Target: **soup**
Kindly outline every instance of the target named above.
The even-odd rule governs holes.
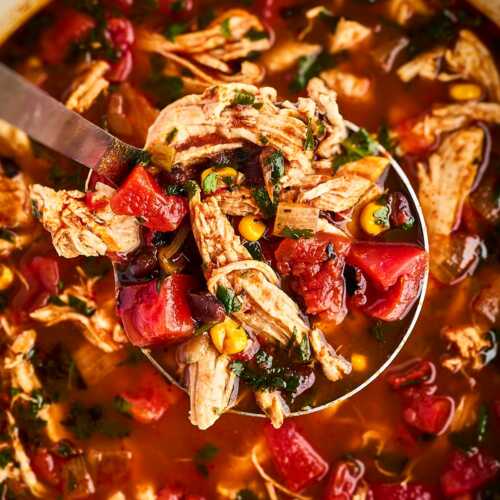
[[[40,147],[5,125],[0,132],[6,214],[2,216],[3,342],[2,463],[5,497],[89,498],[388,498],[495,497],[498,468],[498,373],[495,329],[498,325],[498,178],[495,140],[500,114],[500,85],[493,48],[498,33],[490,21],[463,3],[346,1],[323,6],[294,2],[231,5],[218,2],[162,2],[149,4],[111,1],[54,4],[37,15],[3,48],[2,59],[33,82],[118,137],[150,152],[132,163],[126,179],[104,179]],[[393,368],[351,399],[316,414],[284,421],[288,412],[307,410],[342,396],[375,373],[399,343],[415,309],[427,262],[411,196],[392,170],[375,140],[398,158],[416,189],[429,230],[431,279],[425,305],[415,331]],[[134,345],[147,348],[189,391],[192,403],[179,388],[165,382]],[[346,130],[333,118],[336,98],[343,116],[371,132]],[[273,422],[224,412],[236,403],[239,410],[266,412]],[[304,169],[317,164],[313,179],[304,177]],[[353,186],[363,180],[364,187],[351,197]],[[394,266],[390,276],[379,262]],[[257,299],[265,287],[268,299]],[[198,97],[177,101],[190,93]]]

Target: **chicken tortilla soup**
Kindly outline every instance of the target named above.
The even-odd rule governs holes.
[[[140,150],[121,179],[99,175],[29,139],[25,133],[0,120],[0,498],[139,500],[278,499],[377,500],[498,499],[500,494],[500,383],[497,333],[500,322],[500,74],[499,27],[467,2],[451,0],[337,0],[319,3],[306,0],[54,0],[26,23],[0,48],[0,60],[73,110]],[[393,364],[362,391],[355,390],[379,373],[412,330],[425,292],[425,303],[412,336]]]

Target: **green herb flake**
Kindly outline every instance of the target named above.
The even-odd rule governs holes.
[[[122,397],[120,396],[115,396],[113,399],[113,406],[116,411],[120,413],[125,415],[130,416],[130,411],[132,407],[131,403],[130,403]]]
[[[274,184],[278,183],[285,172],[285,159],[281,151],[276,150],[269,154],[265,161],[266,165],[271,166],[271,179]]]
[[[68,294],[68,305],[76,311],[87,317],[92,316],[95,312],[95,308],[90,307],[85,301],[75,296]]]
[[[373,215],[375,224],[385,227],[389,227],[390,225],[389,220],[390,210],[388,206],[382,206],[373,212]]]
[[[383,329],[383,325],[382,322],[378,320],[375,323],[371,329],[371,333],[376,340],[381,343],[385,341],[385,337]]]
[[[267,137],[265,135],[261,134],[259,136],[259,142],[263,145],[265,145],[269,143],[269,141]]]
[[[235,500],[258,500],[258,497],[252,490],[248,489],[243,489],[239,491],[238,491],[236,495]]]
[[[55,450],[58,455],[64,458],[68,458],[73,456],[77,454],[77,451],[70,441],[66,440],[60,440],[56,445],[56,446]]]
[[[217,184],[218,174],[215,172],[213,172],[207,175],[206,175],[202,181],[202,188],[204,193],[209,194],[215,192],[217,188]]]
[[[174,41],[176,37],[177,36],[186,32],[187,30],[187,24],[185,23],[180,22],[178,23],[173,23],[167,26],[166,30],[165,31],[165,35],[170,41]]]
[[[361,128],[358,131],[354,132],[342,142],[343,153],[332,160],[332,166],[335,173],[340,166],[350,162],[359,160],[367,156],[378,154],[378,144],[365,129]]]
[[[15,241],[15,233],[9,230],[4,228],[0,228],[0,239],[1,239],[10,243],[14,243]]]
[[[296,73],[291,83],[291,89],[297,92],[305,89],[309,80],[318,75],[322,71],[333,67],[336,65],[338,56],[336,57],[323,51],[320,55],[314,54],[306,56],[302,56],[298,61],[297,66]]]
[[[13,454],[13,450],[10,448],[4,448],[0,450],[0,469],[4,469],[8,465],[13,462],[14,458]]]
[[[189,199],[191,199],[198,193],[200,188],[196,182],[192,180],[190,180],[186,182],[184,186],[188,194]]]
[[[169,132],[166,136],[165,141],[168,145],[169,144],[173,141],[176,136],[178,132],[178,130],[175,126],[173,129],[169,131]]]
[[[230,25],[230,18],[229,17],[225,19],[224,19],[220,26],[221,31],[222,35],[226,38],[231,38],[232,35]]]
[[[182,196],[186,195],[186,191],[184,187],[185,186],[175,185],[167,185],[165,189],[166,193],[169,195],[173,195]]]
[[[304,363],[308,363],[311,358],[311,349],[309,340],[307,334],[303,333],[301,339],[298,332],[294,326],[294,337],[297,344],[298,349],[298,353],[300,361]]]
[[[265,188],[260,187],[253,190],[252,194],[258,206],[265,218],[270,218],[274,216],[276,210],[276,206],[271,200]]]
[[[258,260],[262,261],[263,259],[262,250],[259,242],[258,241],[254,241],[252,242],[248,241],[244,243],[245,248],[246,248],[254,260]]]
[[[313,132],[311,122],[309,118],[306,130],[306,135],[304,141],[304,150],[306,151],[310,150],[314,150],[315,144]]]
[[[37,220],[41,220],[42,216],[42,214],[40,210],[36,201],[35,200],[31,200],[31,210],[33,217]]]
[[[281,236],[294,239],[306,238],[310,238],[314,236],[314,231],[310,229],[303,229],[291,228],[287,226],[281,231]]]
[[[219,449],[214,445],[209,442],[195,452],[194,462],[197,469],[200,474],[204,476],[208,476],[209,472],[207,464],[213,460],[217,455],[219,453]]]
[[[233,290],[227,288],[221,285],[219,285],[216,292],[216,295],[219,301],[224,305],[225,309],[228,314],[239,311],[242,305],[240,299],[236,295]]]
[[[486,405],[481,405],[479,409],[478,420],[477,418],[476,429],[477,443],[483,443],[485,439],[488,428],[488,424],[489,418],[488,409]]]
[[[393,156],[395,156],[396,149],[397,145],[397,141],[391,136],[390,131],[387,124],[382,124],[379,129],[377,136],[378,142]]]
[[[55,295],[51,295],[48,299],[48,303],[60,307],[64,307],[68,305],[59,297],[60,296]]]
[[[247,38],[252,41],[256,41],[269,38],[268,37],[268,33],[264,31],[260,31],[252,27],[252,28],[245,33],[244,37]]]
[[[235,93],[231,102],[232,105],[253,105],[255,102],[255,95],[254,95],[247,91],[243,90],[240,90]]]

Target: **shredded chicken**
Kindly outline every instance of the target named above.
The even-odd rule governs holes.
[[[235,81],[255,84],[260,82],[264,77],[264,72],[260,65],[249,61],[242,63],[240,72],[235,72],[231,62],[246,58],[251,53],[265,51],[271,47],[271,42],[265,32],[265,28],[258,18],[241,9],[232,9],[217,17],[206,29],[189,33],[177,35],[173,41],[168,40],[160,34],[145,30],[137,30],[136,47],[139,51],[158,53],[178,69],[177,75],[184,80],[191,89],[199,91],[213,84]],[[251,30],[264,34],[254,39],[246,34]],[[178,70],[187,70],[193,75],[187,77]]]
[[[277,45],[275,45],[262,56],[261,60],[269,73],[276,73],[286,71],[294,67],[300,58],[314,56],[318,55],[322,49],[321,45],[301,42],[292,38],[290,39],[281,40]]]
[[[500,322],[500,276],[497,274],[493,274],[490,278],[487,285],[483,288],[475,299],[473,305],[474,312],[478,314],[491,325],[498,325]]]
[[[177,355],[180,370],[184,375],[190,398],[190,420],[192,424],[203,430],[211,426],[231,405],[234,400],[234,396],[238,389],[238,379],[229,367],[231,358],[224,354],[220,354],[211,343],[207,335],[200,335],[189,340],[178,348]]]
[[[470,79],[477,82],[484,87],[487,92],[490,99],[496,102],[500,102],[500,76],[494,60],[490,52],[474,33],[468,30],[462,30],[454,48],[446,52],[446,61],[452,72],[465,79]]]
[[[109,81],[104,78],[104,76],[110,67],[108,63],[102,60],[97,60],[82,65],[77,71],[77,75],[71,86],[68,98],[65,103],[66,107],[77,112],[82,113],[88,110],[93,104],[100,94],[104,92],[109,86]]]
[[[37,309],[30,314],[31,318],[45,325],[50,326],[64,322],[74,322],[80,326],[85,337],[88,341],[103,351],[108,353],[120,349],[127,341],[114,310],[115,304],[113,298],[105,302],[96,303],[94,289],[98,278],[89,279],[82,276],[80,284],[68,287],[46,306]]]
[[[470,190],[475,177],[478,162],[481,158],[484,136],[483,129],[476,127],[456,131],[445,138],[438,150],[430,156],[428,169],[422,164],[418,164],[419,190],[419,197],[431,237],[435,235],[449,235],[453,230],[463,202]]]
[[[221,193],[214,196],[225,215],[239,216],[254,215],[260,214],[260,210],[254,198],[250,189],[246,187],[242,187],[230,190],[223,190]]]
[[[288,415],[290,411],[280,392],[278,391],[259,390],[255,394],[256,402],[261,409],[270,420],[274,428],[280,428],[282,425],[286,416]]]
[[[361,77],[349,72],[334,68],[321,72],[320,76],[328,86],[342,96],[353,99],[360,100],[370,100],[373,96],[371,89],[371,80],[365,77]]]
[[[391,20],[392,20],[403,26],[408,24],[415,16],[429,16],[433,14],[433,10],[432,9],[426,0],[390,0],[386,6],[387,10],[387,14]]]
[[[352,50],[368,39],[372,33],[371,29],[358,22],[341,18],[338,23],[334,34],[329,36],[329,50],[332,54],[346,50]]]
[[[318,361],[320,363],[327,378],[332,381],[337,381],[350,373],[352,369],[351,363],[349,362],[342,356],[337,354],[333,348],[326,340],[321,330],[316,328],[311,331],[310,338],[311,345]]]
[[[42,226],[51,233],[53,244],[59,255],[70,258],[80,255],[91,256],[104,255],[109,252],[128,253],[134,250],[140,244],[139,223],[134,217],[113,214],[108,202],[92,212],[85,202],[86,194],[77,190],[68,191],[64,190],[56,191],[50,188],[35,184],[31,188],[31,200],[40,214]],[[115,190],[99,182],[95,191],[93,201],[108,201]]]
[[[472,325],[466,325],[458,327],[445,327],[441,333],[444,339],[451,345],[452,349],[456,351],[456,355],[452,354],[448,355],[443,359],[442,364],[451,371],[455,373],[468,367],[475,371],[482,369],[484,365],[484,361],[482,353],[485,349],[491,347],[490,340],[485,337],[484,333],[479,327]]]
[[[443,47],[436,47],[415,57],[415,58],[406,63],[398,69],[397,74],[402,81],[409,82],[418,76],[419,77],[433,80],[437,79],[441,71],[443,59],[447,50]]]

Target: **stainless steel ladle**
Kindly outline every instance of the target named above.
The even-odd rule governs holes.
[[[89,168],[119,185],[120,181],[126,176],[130,164],[134,159],[140,157],[143,151],[127,144],[72,111],[40,89],[0,63],[0,118],[23,130],[33,139],[45,146]],[[392,362],[404,346],[415,326],[423,305],[428,279],[428,270],[424,277],[419,297],[414,307],[405,331],[399,342],[384,362],[368,378],[351,390],[333,400],[309,409],[295,412],[291,416],[306,415],[332,406],[356,394],[376,379]],[[396,173],[413,205],[420,243],[428,253],[429,247],[426,226],[418,199],[406,175],[399,165],[380,144],[378,149],[390,158],[390,168]],[[149,349],[141,349],[145,356],[158,371],[172,383],[185,390],[176,378],[170,374]],[[229,411],[244,415],[264,417],[262,413],[233,409]],[[355,132],[359,127],[354,124],[347,122],[348,127]]]

